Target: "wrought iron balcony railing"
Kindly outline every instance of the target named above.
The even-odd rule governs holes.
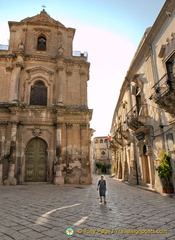
[[[137,117],[142,117],[142,116],[144,117],[148,115],[148,111],[147,104],[141,104],[137,105],[138,104],[134,105],[133,109],[132,107],[131,110],[126,114],[127,118],[127,123],[128,123],[134,119],[139,118]]]
[[[146,123],[147,118],[148,114],[148,111],[147,104],[137,104],[127,113],[126,117],[127,115],[127,124],[130,129],[135,130],[139,129],[140,127],[145,125]]]
[[[156,102],[165,95],[173,90],[173,81],[174,77],[173,74],[171,79],[168,74],[166,74],[151,88],[155,90],[154,91],[152,95],[150,96],[150,100],[154,100]]]

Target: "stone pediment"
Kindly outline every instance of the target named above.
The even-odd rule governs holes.
[[[58,21],[55,20],[49,16],[45,10],[44,10],[40,12],[41,13],[35,16],[31,17],[29,17],[24,19],[19,23],[25,23],[23,24],[27,23],[27,24],[29,23],[39,25],[37,24],[48,25],[53,25],[57,27],[59,26],[60,27],[66,27]]]

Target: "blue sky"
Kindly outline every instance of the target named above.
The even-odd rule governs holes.
[[[88,51],[88,60],[91,64],[90,71],[90,79],[88,83],[88,98],[89,108],[93,108],[93,117],[91,123],[91,127],[95,130],[94,137],[108,135],[111,125],[114,111],[117,101],[122,83],[135,52],[138,45],[147,27],[152,26],[166,0],[77,0],[46,0],[42,2],[38,0],[23,1],[21,0],[0,0],[0,30],[2,34],[0,36],[0,44],[8,44],[9,34],[7,21],[19,21],[27,17],[31,17],[41,12],[43,3],[46,7],[47,13],[53,18],[68,27],[76,28],[74,40],[73,49],[79,51]]]

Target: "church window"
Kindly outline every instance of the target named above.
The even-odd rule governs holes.
[[[47,88],[44,83],[45,82],[39,81],[38,81],[33,85],[31,86],[30,101],[30,105],[40,105],[47,106]]]
[[[38,36],[37,49],[37,50],[42,51],[46,51],[46,38],[44,36],[40,36],[39,38]]]

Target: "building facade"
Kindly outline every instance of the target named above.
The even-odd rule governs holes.
[[[110,146],[110,142],[106,139],[109,137],[105,136],[102,136],[104,137],[95,137],[93,140],[93,161],[92,168],[94,173],[110,173],[111,157]],[[102,169],[99,170],[96,166],[96,163],[99,162],[103,163],[103,165]]]
[[[67,28],[59,22],[53,19],[43,10],[36,16],[29,18],[29,17],[19,22],[9,22],[10,34],[10,42],[8,50],[0,50],[0,86],[1,90],[0,101],[0,152],[1,156],[0,167],[0,184],[23,184],[27,182],[48,182],[58,184],[70,183],[79,184],[91,184],[90,140],[92,131],[89,124],[92,116],[92,110],[88,108],[87,99],[87,82],[89,78],[89,64],[85,55],[73,56],[72,51],[72,44],[75,32],[74,28]]]
[[[114,112],[111,129],[112,140],[111,145],[113,171],[117,178],[127,181],[132,184],[138,184],[147,186],[159,192],[162,192],[162,184],[156,170],[159,164],[159,156],[162,151],[170,153],[171,157],[171,165],[173,169],[173,173],[171,179],[172,184],[175,188],[175,165],[174,142],[175,137],[174,124],[174,96],[175,92],[174,88],[175,74],[174,68],[175,50],[174,30],[175,22],[175,2],[172,0],[167,0],[164,5],[152,27],[146,30],[129,68],[121,89],[119,98]]]

